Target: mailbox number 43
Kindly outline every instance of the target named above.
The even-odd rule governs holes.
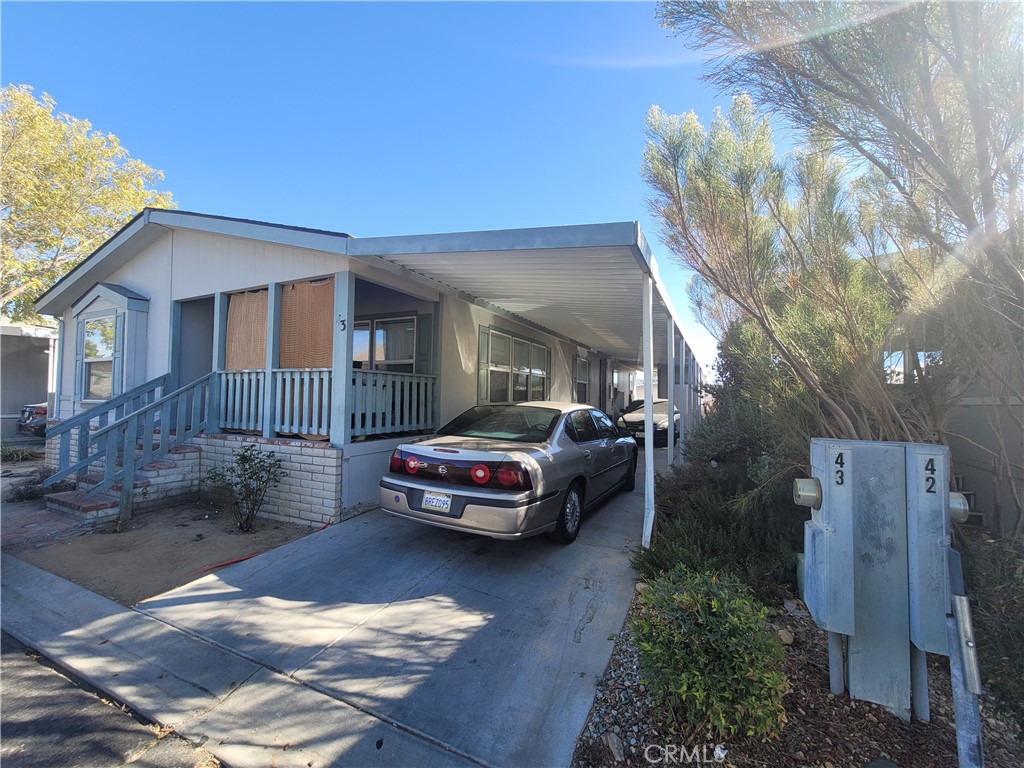
[[[834,477],[835,477],[835,484],[838,486],[844,485],[845,481],[845,463],[844,452],[837,452],[834,463],[836,466]]]

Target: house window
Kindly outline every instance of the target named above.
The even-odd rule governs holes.
[[[125,287],[113,284],[97,284],[70,308],[74,325],[69,328],[73,333],[68,340],[73,340],[74,360],[74,403],[92,403],[111,399],[144,382],[149,352],[147,338],[148,299]]]
[[[586,358],[578,357],[574,357],[574,390],[575,402],[582,403],[590,403],[589,393],[590,389],[590,363]]]
[[[85,400],[107,400],[114,396],[114,361],[117,324],[114,315],[84,321],[83,336],[84,340],[83,357],[83,391]]]
[[[550,374],[550,352],[546,346],[503,332],[482,327],[480,338],[480,384],[478,396],[481,402],[500,403],[533,401],[546,399]]]
[[[414,372],[416,349],[416,317],[407,317],[355,322],[354,326],[353,347],[353,367],[358,368],[408,373]]]

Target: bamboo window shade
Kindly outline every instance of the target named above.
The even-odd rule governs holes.
[[[328,368],[332,367],[333,339],[332,321],[334,300],[334,278],[319,280],[283,286],[280,317],[280,368]]]
[[[262,290],[231,294],[229,298],[226,335],[225,368],[229,370],[240,370],[263,369],[266,363],[266,342],[268,290]]]

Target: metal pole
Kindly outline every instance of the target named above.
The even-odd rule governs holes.
[[[834,632],[828,632],[828,651],[830,682],[830,690],[833,695],[839,696],[845,691],[845,680],[844,657],[842,643],[842,634]]]
[[[644,453],[645,461],[644,484],[645,491],[642,542],[643,547],[650,547],[654,518],[654,465],[652,387],[653,379],[653,289],[651,275],[645,273],[643,277],[642,310],[642,355],[645,381],[644,414]]]
[[[959,763],[962,768],[981,768],[984,764],[978,693],[981,689],[972,624],[963,581],[962,563],[959,552],[950,547],[948,555],[951,601],[951,614],[947,614],[946,629],[949,652],[952,691]]]
[[[674,416],[676,399],[675,394],[675,360],[674,356],[675,342],[675,329],[673,320],[670,315],[667,322],[667,362],[666,366],[668,378],[667,389],[667,408],[668,420],[667,443],[667,463],[670,468],[674,464],[675,435]]]

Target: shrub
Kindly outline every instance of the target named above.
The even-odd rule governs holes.
[[[802,537],[803,512],[797,512],[792,504],[770,498],[759,498],[742,505],[705,486],[693,487],[687,486],[684,472],[678,475],[668,475],[659,479],[659,516],[658,529],[650,548],[636,550],[632,563],[646,581],[680,565],[690,570],[710,570],[730,572],[752,587],[756,596],[766,603],[782,598],[787,591],[795,589],[796,548]]]
[[[5,482],[1,500],[5,503],[10,503],[40,499],[49,494],[74,490],[76,486],[73,482],[62,480],[44,489],[42,482],[55,472],[52,468],[44,466],[33,470],[24,476],[8,478]]]
[[[273,451],[264,454],[252,443],[239,450],[234,452],[232,463],[223,468],[214,468],[207,473],[206,479],[213,485],[230,491],[234,498],[233,513],[240,530],[244,532],[252,531],[255,518],[263,504],[267,491],[278,484],[288,474],[281,469],[282,464]]]
[[[752,599],[746,587],[732,577],[708,571],[694,572],[678,567],[651,582],[650,588],[642,594],[640,610],[631,627],[639,651],[642,670],[668,730],[677,732],[683,727],[716,739],[739,735],[767,737],[777,736],[786,718],[781,701],[789,686],[783,671],[784,653],[780,639],[765,627],[766,610]]]
[[[972,617],[978,646],[979,662],[990,698],[996,710],[1012,717],[1024,729],[1024,553],[1020,544],[1008,539],[993,540],[978,535],[962,540],[959,546],[963,555],[967,591],[972,600]]]
[[[4,444],[0,446],[0,461],[7,463],[15,463],[38,460],[43,457],[43,451],[37,448],[31,448],[15,445]]]

